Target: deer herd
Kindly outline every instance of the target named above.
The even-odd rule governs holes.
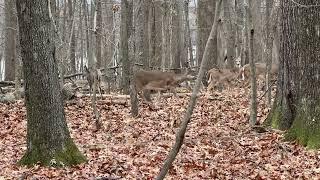
[[[135,90],[142,98],[146,102],[151,101],[146,98],[146,93],[153,91],[159,92],[169,90],[176,96],[176,89],[182,82],[186,81],[195,80],[196,78],[195,76],[190,74],[190,71],[186,71],[185,73],[177,74],[173,72],[153,71],[139,70],[134,73],[133,82],[133,86]],[[250,77],[250,66],[251,65],[247,64],[239,68],[229,69],[222,69],[214,68],[210,69],[207,73],[208,84],[207,91],[211,91],[218,87],[229,88],[231,87],[232,83],[236,81],[242,84],[248,84]],[[85,71],[84,75],[86,76],[90,89],[89,90],[91,95],[93,88],[94,81],[96,80],[97,87],[100,94],[101,94],[101,77],[102,73],[99,69],[95,70],[90,70],[85,67]],[[266,74],[266,63],[255,63],[256,73],[256,78],[264,82]],[[270,73],[272,80],[275,80],[276,76],[278,72],[278,65],[272,63]]]

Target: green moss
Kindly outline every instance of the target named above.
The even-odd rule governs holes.
[[[39,164],[43,166],[61,167],[66,166],[79,164],[87,161],[85,157],[78,149],[74,143],[71,138],[67,140],[67,141],[64,148],[60,150],[55,150],[39,148],[35,147],[30,151],[26,152],[24,156],[22,158],[18,163],[20,165],[24,165],[31,166],[35,164]]]
[[[268,117],[268,118],[264,124],[273,128],[280,129],[285,129],[289,128],[285,135],[285,141],[296,141],[300,144],[310,149],[316,149],[320,148],[320,101],[316,102],[312,99],[302,98],[298,105],[294,106],[297,107],[294,119],[292,125],[289,127],[287,127],[285,117],[286,119],[284,111],[286,110],[283,104],[277,104],[275,103]]]
[[[296,116],[294,120],[293,124],[289,130],[285,135],[285,139],[288,140],[295,140],[300,144],[310,149],[316,149],[320,148],[320,124],[319,126],[320,118],[320,105],[318,102],[316,107],[312,108],[311,109],[312,106],[309,101],[305,100],[306,101],[301,101],[301,102],[298,107]]]
[[[275,105],[269,114],[267,119],[265,123],[264,123],[266,126],[270,126],[275,129],[280,129],[280,123],[278,123],[282,120],[283,116],[282,111],[281,113],[281,108],[280,106],[275,104]]]
[[[72,140],[73,139],[69,139],[69,140],[66,144],[66,146],[67,148],[61,151],[56,153],[55,157],[58,163],[59,164],[63,163],[66,165],[73,165],[80,164],[87,161],[85,157],[78,149]]]

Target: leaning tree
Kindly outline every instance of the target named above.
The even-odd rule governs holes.
[[[291,140],[296,140],[307,147],[316,148],[320,148],[320,58],[320,5],[318,0],[281,0],[281,13],[280,36],[281,40],[280,47],[280,67],[278,81],[278,86],[274,105],[269,117],[268,122],[272,127],[287,130],[287,138]]]
[[[26,165],[31,165],[37,163],[42,165],[61,166],[65,165],[78,164],[85,161],[85,157],[81,154],[71,138],[66,122],[62,97],[61,90],[58,79],[58,71],[55,50],[55,36],[54,28],[50,14],[50,8],[47,4],[51,1],[17,0],[17,7],[22,58],[23,64],[23,71],[25,79],[25,101],[27,112],[27,150],[20,163]]]

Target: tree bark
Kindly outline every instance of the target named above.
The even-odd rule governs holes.
[[[180,73],[181,64],[183,60],[182,54],[183,42],[183,28],[182,21],[183,17],[182,12],[183,8],[183,4],[181,4],[181,0],[174,0],[172,3],[172,9],[171,13],[172,17],[172,25],[171,29],[172,33],[171,49],[172,61],[172,67],[176,73]]]
[[[208,39],[210,32],[211,24],[212,26],[214,18],[215,10],[215,6],[216,0],[200,0],[199,2],[198,0],[197,14],[198,24],[197,53],[196,51],[198,64],[201,64],[201,62],[203,55],[207,39]],[[208,64],[205,65],[205,72],[214,67],[217,65],[217,49],[217,37],[214,37],[212,47],[209,51],[209,60]],[[202,81],[205,86],[207,86],[207,80],[205,77]]]
[[[15,78],[15,70],[16,50],[16,41],[17,21],[16,12],[15,1],[17,0],[5,0],[5,80],[8,81],[13,81]]]
[[[162,21],[161,28],[161,38],[162,36],[161,48],[162,52],[161,57],[161,70],[164,71],[167,66],[167,65],[169,61],[168,54],[169,54],[168,50],[169,52],[168,46],[169,48],[168,41],[169,43],[168,22],[169,6],[169,2],[165,0],[162,5],[162,16],[161,23]]]
[[[84,64],[84,54],[85,56],[84,48],[83,27],[83,21],[84,11],[82,5],[83,7],[82,3],[80,3],[79,12],[80,10],[79,15],[79,26],[78,28],[80,36],[78,36],[80,39],[80,72],[83,72],[84,68],[83,70]]]
[[[130,92],[130,76],[130,71],[129,52],[129,48],[128,44],[129,36],[129,18],[132,16],[129,16],[129,2],[126,0],[122,0],[121,3],[121,35],[120,33],[121,41],[120,43],[121,47],[121,56],[122,60],[121,60],[123,65],[122,72],[122,86],[124,94],[129,94]]]
[[[154,68],[158,66],[159,60],[157,63],[156,58],[156,34],[157,36],[156,27],[156,17],[155,2],[152,1],[150,5],[151,13],[150,11],[149,26],[150,30],[149,31],[149,37],[150,41],[149,45],[150,63],[151,67]]]
[[[150,68],[150,63],[149,46],[149,14],[150,4],[150,0],[143,0],[142,8],[143,20],[143,29],[145,29],[141,31],[142,41],[143,46],[142,53],[143,53],[142,57],[142,61],[144,65],[145,69],[149,70]]]
[[[263,45],[262,46],[264,39],[263,40],[262,30],[263,18],[262,14],[261,9],[262,0],[253,0],[252,3],[250,10],[251,14],[252,12],[252,17],[253,27],[255,30],[255,35],[254,44],[255,50],[254,48],[255,60],[257,62],[262,61]]]
[[[232,68],[234,67],[235,51],[235,33],[232,21],[231,10],[232,12],[232,7],[231,0],[225,0],[223,4],[224,4],[224,9],[225,23],[227,36],[226,41],[227,39],[227,51],[226,58],[227,62],[226,67],[228,68]]]
[[[74,14],[74,8],[75,4],[72,3],[72,0],[68,0],[68,1],[69,23],[68,23],[70,30],[70,59],[71,69],[71,73],[76,73],[76,61],[75,57],[76,45],[75,31]]]
[[[288,129],[286,136],[289,140],[296,140],[300,143],[310,148],[320,148],[320,143],[319,139],[320,135],[320,96],[319,98],[320,90],[319,76],[320,72],[319,60],[320,54],[320,44],[319,39],[315,38],[319,36],[320,10],[320,6],[312,6],[319,2],[316,0],[305,1],[302,5],[298,5],[294,2],[290,0],[284,0],[280,2],[281,9],[280,50],[280,65],[277,91],[274,105],[272,110],[269,115],[267,123],[275,128],[284,129]]]
[[[192,41],[191,36],[190,26],[189,15],[189,1],[187,0],[185,0],[184,5],[185,24],[185,29],[186,33],[185,40],[185,45],[188,50],[189,57],[188,66],[189,64],[189,68],[190,66],[195,64],[193,57]]]
[[[102,45],[101,46],[102,36],[102,4],[101,0],[96,0],[96,24],[95,34],[96,36],[95,51],[97,63],[97,68],[101,68],[103,63],[102,62],[102,55],[101,51]]]
[[[60,166],[78,164],[85,161],[85,157],[81,154],[71,138],[66,122],[61,91],[58,78],[58,71],[55,54],[54,28],[50,19],[48,1],[35,1],[21,0],[16,2],[18,13],[20,37],[20,42],[22,50],[23,69],[25,80],[25,88],[27,116],[27,151],[20,161],[20,164],[27,165],[39,164],[47,166]]]

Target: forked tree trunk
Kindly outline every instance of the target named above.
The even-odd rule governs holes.
[[[23,69],[25,80],[25,85],[27,116],[27,151],[19,163],[25,165],[32,165],[40,162],[41,165],[52,166],[60,166],[78,164],[86,161],[85,157],[81,154],[71,138],[67,125],[64,112],[61,91],[58,78],[58,70],[55,57],[54,32],[54,28],[51,20],[49,16],[49,10],[48,1],[35,1],[21,0],[16,3],[18,11],[19,25],[22,53],[22,58],[24,66]]]
[[[288,129],[286,136],[289,140],[296,140],[300,143],[310,148],[320,148],[320,118],[320,85],[319,80],[320,68],[319,64],[320,50],[319,31],[320,6],[310,6],[317,4],[319,0],[311,0],[303,4],[311,7],[297,6],[292,0],[284,0],[280,2],[281,10],[280,49],[280,65],[277,91],[274,105],[267,122],[274,128],[284,129]]]

